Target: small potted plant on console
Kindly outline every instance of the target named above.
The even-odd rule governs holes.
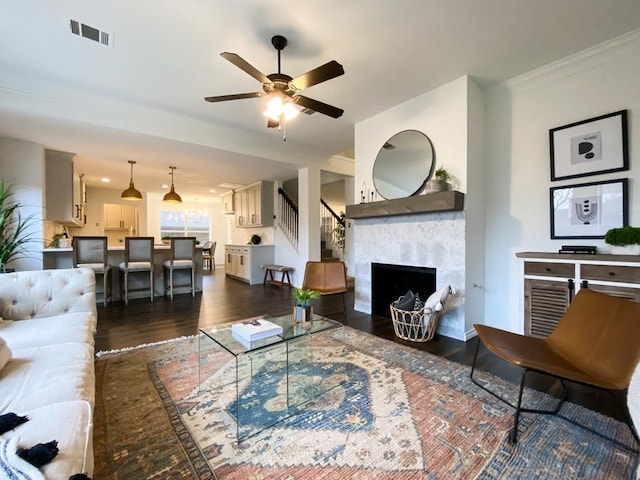
[[[626,226],[627,227],[613,228],[607,231],[604,238],[606,243],[612,246],[612,254],[635,255],[640,255],[640,228],[636,227]]]
[[[313,320],[313,313],[312,308],[309,302],[310,300],[321,296],[320,292],[308,289],[294,288],[292,292],[294,297],[296,300],[296,304],[294,308],[294,318],[297,323]]]

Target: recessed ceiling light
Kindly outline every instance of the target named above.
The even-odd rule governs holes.
[[[209,192],[211,193],[215,193],[216,192],[215,189],[210,189]]]
[[[170,188],[168,187],[170,186],[166,184],[162,184],[161,187],[161,188],[166,189]]]
[[[100,180],[104,183],[109,183],[110,181],[110,179],[106,177],[104,177]]]

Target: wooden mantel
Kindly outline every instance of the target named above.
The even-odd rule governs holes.
[[[446,191],[396,199],[350,205],[346,205],[346,217],[352,219],[380,217],[443,212],[462,211],[464,207],[464,193],[456,191]]]

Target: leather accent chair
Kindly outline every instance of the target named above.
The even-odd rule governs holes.
[[[546,339],[521,335],[479,324],[474,325],[480,339],[475,354],[471,371],[471,378],[474,383],[506,403],[515,408],[514,426],[510,436],[514,444],[517,439],[518,418],[521,412],[556,414],[566,396],[565,380],[612,392],[628,389],[633,371],[640,358],[640,303],[583,288],[577,294],[553,332]],[[522,368],[519,394],[516,406],[492,391],[473,378],[479,348],[481,343],[491,352],[503,360]],[[541,410],[522,408],[522,398],[526,377],[530,371],[559,378],[565,392],[554,410]],[[629,424],[636,441],[640,442],[627,411],[613,394],[612,396]]]
[[[107,236],[80,236],[72,238],[73,262],[73,268],[81,267],[90,268],[96,276],[101,275],[103,280],[103,304],[106,308],[108,300],[111,298],[111,269],[108,263],[108,257]]]
[[[343,261],[332,262],[308,261],[305,267],[305,271],[302,286],[303,289],[308,289],[318,291],[323,295],[329,295],[342,293],[343,307],[343,311],[346,311],[345,294],[347,291],[346,267]]]

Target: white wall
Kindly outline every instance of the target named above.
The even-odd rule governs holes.
[[[522,332],[523,288],[519,261],[515,258],[515,252],[526,251],[556,252],[562,245],[596,245],[601,252],[609,252],[610,248],[601,240],[550,240],[549,187],[629,177],[629,221],[634,226],[640,225],[640,197],[636,189],[640,184],[640,169],[637,165],[640,140],[640,121],[635,120],[640,111],[640,99],[638,81],[640,77],[640,31],[636,31],[508,82],[485,94],[486,108],[485,156],[487,160],[486,179],[486,232],[485,323],[518,332]],[[630,171],[551,182],[548,133],[549,129],[624,109],[628,110]]]
[[[36,216],[28,231],[32,236],[32,241],[25,245],[29,252],[28,256],[9,263],[8,267],[21,271],[42,269],[42,250],[45,240],[43,224],[44,180],[44,149],[41,145],[30,142],[2,137],[0,137],[0,177],[9,183],[14,185],[14,200],[24,205],[20,211],[23,219],[32,214]]]

